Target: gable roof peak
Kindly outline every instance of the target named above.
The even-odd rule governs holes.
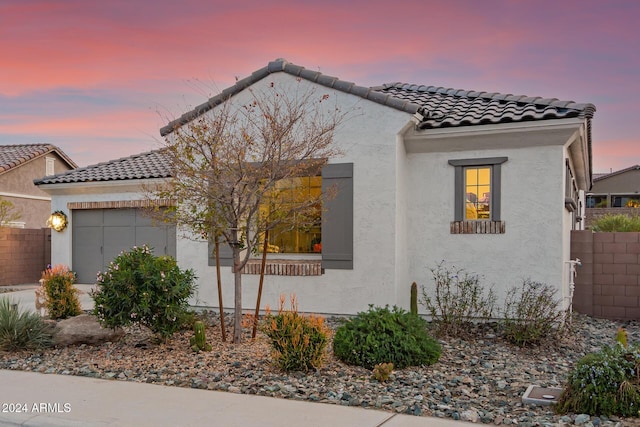
[[[283,72],[291,75],[320,85],[367,99],[414,115],[419,109],[420,105],[402,100],[368,87],[360,86],[350,82],[296,65],[282,58],[278,58],[245,78],[237,80],[233,86],[225,89],[219,94],[211,98],[206,102],[196,107],[160,129],[161,136],[166,136],[175,130],[214,108],[248,87],[274,73]]]
[[[54,152],[59,156],[72,168],[77,168],[76,163],[72,160],[59,148],[53,144],[43,143],[34,143],[32,144],[18,144],[0,145],[0,173],[3,173],[20,165],[39,157],[49,153]]]

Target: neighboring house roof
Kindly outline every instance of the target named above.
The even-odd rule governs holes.
[[[54,152],[60,156],[67,164],[73,168],[77,168],[77,165],[59,148],[50,144],[20,144],[18,145],[0,145],[0,174],[4,173],[38,157]]]
[[[623,169],[609,173],[599,174],[594,174],[594,178],[593,180],[594,182],[611,177],[617,175],[618,175],[634,170],[640,170],[640,165],[634,165]]]
[[[590,119],[595,111],[594,104],[581,104],[570,101],[560,101],[554,98],[529,97],[495,93],[469,91],[440,87],[394,83],[368,88],[295,65],[283,59],[278,59],[215,96],[178,119],[161,128],[160,133],[164,136],[208,111],[249,86],[273,73],[283,72],[344,92],[348,93],[412,114],[418,113],[422,118],[418,128],[427,129],[488,124],[581,117]]]
[[[56,175],[42,178],[34,181],[35,185],[49,184],[91,182],[139,179],[168,178],[172,176],[170,165],[167,156],[162,155],[162,150],[155,150],[122,158],[77,169]]]

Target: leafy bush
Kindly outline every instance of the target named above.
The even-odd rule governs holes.
[[[170,337],[183,326],[188,308],[188,300],[194,292],[194,273],[190,270],[182,271],[172,257],[153,255],[146,245],[142,247],[134,247],[128,252],[124,251],[112,261],[106,273],[98,273],[96,290],[91,294],[95,304],[93,313],[103,325],[112,328],[136,324],[145,326],[165,340]]]
[[[640,346],[626,348],[618,344],[612,348],[605,346],[600,352],[588,354],[577,362],[576,366],[569,376],[568,381],[558,402],[556,409],[559,413],[584,413],[592,415],[612,415],[636,417],[640,416]]]
[[[432,276],[435,283],[435,296],[430,295],[426,288],[422,288],[422,298],[421,302],[426,308],[430,314],[435,327],[435,331],[437,335],[461,336],[468,330],[467,323],[474,319],[482,318],[486,319],[492,317],[496,301],[495,295],[491,289],[486,295],[478,276],[467,272],[463,269],[457,269],[453,267],[447,267],[443,261],[431,270]]]
[[[78,290],[73,286],[76,281],[76,277],[74,272],[70,271],[68,267],[63,265],[56,265],[45,270],[42,274],[42,286],[44,292],[40,292],[39,296],[44,296],[44,305],[50,318],[55,319],[61,319],[82,314],[81,306],[78,297]]]
[[[267,314],[261,325],[261,331],[269,338],[275,365],[283,371],[307,371],[319,368],[322,365],[328,340],[329,330],[324,323],[324,318],[317,316],[303,316],[298,313],[296,298],[291,297],[291,310],[284,310],[284,297],[280,301],[280,306],[277,315]]]
[[[640,215],[634,215],[632,216],[624,214],[606,214],[595,219],[594,220],[590,228],[594,231],[599,232],[640,232]]]
[[[420,317],[407,312],[400,308],[394,306],[391,311],[388,306],[383,308],[370,306],[368,311],[359,313],[337,329],[333,341],[333,350],[335,355],[346,363],[372,369],[379,363],[392,363],[396,368],[401,369],[409,366],[430,365],[438,361],[441,353],[441,348],[438,342],[428,335],[426,321]]]
[[[52,332],[50,327],[45,324],[43,320],[37,313],[21,311],[7,298],[0,298],[0,350],[8,351],[23,350],[34,350],[50,346],[52,343]]]
[[[536,345],[549,338],[556,338],[562,331],[564,313],[560,308],[560,300],[555,298],[557,290],[548,285],[525,279],[521,287],[514,287],[509,290],[505,301],[503,317],[504,336],[509,342],[522,347],[529,345]]]

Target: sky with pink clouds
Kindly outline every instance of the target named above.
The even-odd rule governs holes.
[[[218,0],[0,0],[0,144],[50,143],[58,146],[81,167],[157,148],[160,127],[230,85],[278,58],[364,86],[401,82],[595,103],[597,109],[593,123],[593,172],[613,171],[640,163],[640,0],[420,0],[416,1],[354,0],[277,0],[224,1]]]

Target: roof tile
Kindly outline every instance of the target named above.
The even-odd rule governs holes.
[[[76,168],[77,166],[63,151],[54,145],[50,144],[18,144],[14,145],[0,145],[0,173],[2,173],[38,157],[51,152],[55,152],[67,162],[71,167]]]
[[[70,171],[60,174],[40,179],[35,181],[35,185],[48,184],[71,183],[86,182],[113,181],[135,179],[142,179],[165,178],[173,176],[168,158],[162,154],[161,149],[149,152],[143,153]]]

